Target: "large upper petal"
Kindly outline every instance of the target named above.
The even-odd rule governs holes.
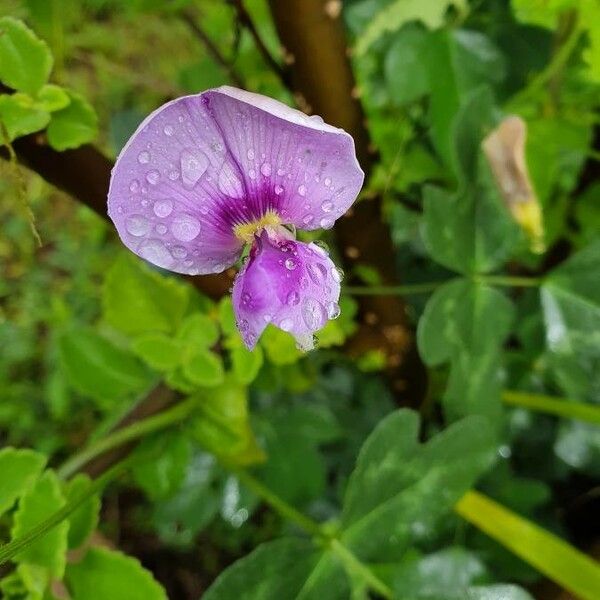
[[[313,243],[309,244],[270,236],[267,232],[263,232],[253,248],[248,260],[236,278],[233,289],[233,303],[237,324],[246,345],[252,350],[266,326],[271,323],[294,336],[300,347],[307,350],[313,348],[313,335],[327,323],[328,319],[339,316],[340,274],[324,249]]]
[[[283,221],[307,229],[330,226],[353,202],[362,184],[363,174],[356,160],[352,138],[342,130],[326,125],[317,117],[309,117],[272,99],[228,87],[224,87],[173,101],[156,110],[142,123],[121,152],[112,174],[108,206],[109,212],[125,245],[140,256],[161,267],[186,274],[197,274],[222,271],[236,261],[243,245],[233,234],[234,225],[258,219],[270,210],[277,212]]]

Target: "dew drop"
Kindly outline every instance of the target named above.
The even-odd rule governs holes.
[[[285,264],[286,269],[290,270],[294,270],[297,266],[297,262],[293,259],[291,258],[287,258],[289,259],[286,259],[284,264]]]
[[[209,209],[207,205],[201,205],[199,209],[201,214],[203,215],[207,215],[209,213]]]
[[[157,217],[163,218],[167,217],[172,213],[173,207],[173,203],[171,199],[162,199],[158,200],[154,203],[153,210]]]
[[[205,154],[198,150],[191,151],[189,150],[185,150],[180,154],[181,174],[182,182],[187,189],[192,189],[205,172],[209,165],[209,161]]]
[[[243,303],[248,304],[251,300],[251,296],[249,293],[245,293],[242,295],[242,299]]]
[[[141,164],[145,164],[149,163],[150,159],[150,153],[147,151],[143,151],[139,153],[138,158],[138,162]]]
[[[138,237],[146,235],[150,230],[151,224],[145,216],[141,215],[132,215],[127,218],[125,223],[127,232],[132,235]]]
[[[134,180],[130,183],[129,190],[133,193],[135,193],[139,191],[140,187],[139,181],[138,180]]]
[[[333,219],[328,218],[324,218],[320,220],[320,224],[321,228],[325,229],[329,229],[333,226],[334,222]]]
[[[276,195],[280,195],[283,193],[284,189],[281,185],[277,184],[274,188],[274,191]]]
[[[179,177],[180,176],[179,171],[175,170],[172,170],[168,175],[169,179],[173,181],[177,180]]]
[[[277,171],[277,175],[281,177],[281,176],[285,175],[285,170],[281,168],[278,168]]]
[[[319,286],[323,284],[327,276],[327,270],[322,264],[318,263],[310,263],[307,268],[309,276],[314,283]]]
[[[261,173],[264,177],[269,177],[271,174],[271,166],[270,164],[265,162],[261,165],[260,169]]]
[[[288,332],[292,329],[293,325],[294,324],[292,319],[288,318],[285,318],[280,321],[279,325],[280,329],[286,332]]]
[[[332,182],[331,178],[327,177],[324,180],[324,184],[327,188],[328,187],[330,186]]]
[[[319,301],[311,297],[306,297],[303,301],[301,310],[303,319],[306,325],[310,330],[315,331],[322,327],[327,318],[324,308]]]
[[[170,125],[165,125],[163,129],[164,134],[168,136],[172,136],[174,132],[174,130],[172,126]]]
[[[220,170],[218,178],[218,186],[220,191],[230,197],[234,198],[238,198],[242,196],[244,191],[243,185],[238,176],[230,164],[227,161]]]
[[[150,240],[146,240],[139,246],[138,251],[143,258],[156,265],[162,268],[168,268],[173,264],[173,259],[170,253],[163,243],[158,240],[152,239]]]
[[[198,220],[191,215],[185,213],[176,216],[171,223],[171,230],[175,238],[183,242],[188,242],[196,238],[200,232],[200,224]]]
[[[248,160],[254,160],[255,157],[255,153],[253,149],[251,148],[247,150],[247,156]]]
[[[160,223],[156,225],[156,230],[160,235],[164,235],[167,231],[168,230],[167,226],[162,223]]]
[[[327,200],[322,203],[321,208],[324,212],[329,212],[333,209],[334,205],[332,201]]]
[[[171,253],[175,259],[182,259],[186,257],[187,255],[187,249],[182,246],[175,246],[171,249]],[[189,267],[193,264],[191,261]]]
[[[243,319],[239,322],[238,327],[241,332],[244,332],[248,330],[249,326],[249,324],[247,320],[245,319]]]
[[[312,214],[308,214],[303,217],[303,223],[307,225],[308,225],[314,221],[314,217]]]
[[[294,290],[288,293],[286,300],[286,304],[290,306],[295,306],[299,303],[300,299],[300,294],[296,291]]]
[[[306,186],[302,184],[298,188],[298,194],[303,197],[305,196],[306,192]]]
[[[332,266],[331,273],[332,279],[338,283],[340,283],[342,280],[344,276],[344,272],[340,269],[334,266],[333,268]]]
[[[335,302],[331,302],[328,306],[327,312],[328,314],[329,319],[335,319],[340,316],[341,310],[339,304]]]
[[[250,169],[248,172],[248,177],[252,180],[256,179],[256,173],[254,169]]]
[[[146,175],[146,179],[151,185],[155,185],[159,182],[160,178],[160,173],[156,170],[150,170]]]

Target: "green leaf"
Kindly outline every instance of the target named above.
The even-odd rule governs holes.
[[[419,21],[431,29],[436,29],[444,24],[445,14],[451,5],[463,14],[467,11],[467,3],[463,0],[396,0],[382,8],[373,18],[357,41],[355,51],[357,55],[362,55],[368,50],[370,46],[386,33],[397,31],[405,24],[412,21]]]
[[[90,328],[81,327],[64,333],[59,340],[59,352],[61,364],[73,388],[85,395],[101,402],[106,401],[112,403],[129,396],[140,393],[150,385],[151,379],[148,372],[134,355],[116,346]]]
[[[0,478],[0,515],[10,508],[19,497],[30,488],[45,466],[46,459],[43,455],[28,449],[17,449],[8,447],[0,450],[0,472],[2,475]]]
[[[523,589],[513,585],[491,585],[489,586],[474,586],[468,589],[464,600],[535,600]]]
[[[38,38],[25,24],[14,18],[6,16],[0,19],[0,81],[8,87],[34,95],[36,94],[47,80],[51,72],[53,60],[49,49],[46,43]]]
[[[319,554],[309,541],[289,538],[285,538],[259,545],[253,552],[236,562],[222,573],[203,596],[203,600],[290,600],[316,598],[303,593],[305,586],[319,559]],[[331,590],[326,597],[320,596],[324,600],[334,597],[340,597],[337,590]]]
[[[90,548],[81,562],[68,565],[66,573],[66,580],[73,600],[167,600],[166,593],[150,572],[143,568],[137,559],[123,554],[119,552],[102,548]]]
[[[186,468],[189,463],[191,454],[191,447],[189,439],[182,432],[175,431],[161,434],[144,441],[136,450],[136,455],[141,459],[134,465],[133,476],[136,484],[142,488],[150,500],[155,500],[167,497],[175,491],[182,482],[185,476]]]
[[[39,109],[50,112],[54,112],[62,109],[69,105],[71,99],[67,91],[58,85],[50,84],[45,84],[38,93],[35,98],[35,104]]]
[[[264,349],[267,357],[273,364],[281,366],[296,363],[302,357],[302,353],[296,346],[295,339],[289,334],[269,324],[263,333],[260,339],[260,343]]]
[[[234,311],[231,299],[229,296],[225,296],[219,303],[218,310],[220,326],[226,336],[235,336],[239,337],[239,333],[237,329]]]
[[[55,150],[62,151],[75,148],[94,140],[98,133],[98,119],[93,107],[80,95],[69,91],[70,102],[65,108],[53,113],[47,132],[48,142]]]
[[[98,524],[101,502],[99,497],[94,495],[81,504],[69,517],[68,545],[69,549],[76,549],[83,545],[96,528]],[[91,484],[91,480],[86,474],[80,473],[67,482],[64,490],[66,501],[70,502],[80,497],[84,494]]]
[[[132,350],[147,364],[152,368],[159,371],[169,371],[176,368],[180,364],[183,353],[183,349],[179,343],[166,335],[159,333],[147,333],[140,336],[132,342]]]
[[[455,424],[422,445],[418,443],[419,417],[413,411],[401,410],[391,414],[379,423],[362,447],[346,491],[341,522],[343,530],[340,540],[362,560],[392,560],[400,557],[408,546],[431,533],[441,518],[448,514],[455,502],[468,490],[491,463],[494,457],[495,445],[491,429],[487,421],[479,417],[469,417]]]
[[[213,352],[199,348],[196,348],[186,353],[182,367],[183,374],[189,381],[198,386],[207,387],[214,387],[220,385],[224,380],[224,371],[222,361],[219,355]]]
[[[10,141],[22,136],[42,130],[46,127],[50,119],[50,114],[44,110],[41,110],[28,95],[21,93],[16,93],[12,95],[0,95],[0,122],[5,128]]]
[[[53,471],[46,471],[28,491],[20,499],[18,508],[15,514],[13,526],[11,532],[12,539],[18,539],[63,507],[65,501],[60,489],[60,485],[56,476]],[[66,566],[67,539],[69,526],[68,521],[64,521],[43,535],[15,557],[14,561],[23,564],[46,568],[51,576],[58,579],[62,578]]]
[[[226,380],[223,384],[206,394],[201,394],[199,406],[201,415],[193,420],[191,426],[195,439],[207,450],[236,464],[250,464],[264,460],[264,454],[258,445],[250,428],[248,408],[247,389],[235,383],[231,380]]]
[[[105,278],[102,297],[104,316],[109,324],[122,332],[135,335],[153,331],[172,333],[180,326],[189,303],[189,288],[172,278],[168,278],[153,271],[141,261],[123,253],[113,265]]]
[[[549,274],[542,286],[541,297],[546,333],[546,342],[549,352],[550,364],[558,382],[568,395],[578,399],[595,399],[599,381],[600,351],[600,271],[600,242],[595,242],[576,254]]]
[[[493,288],[463,279],[458,279],[445,284],[436,290],[427,303],[425,310],[418,324],[417,341],[421,356],[427,365],[434,366],[447,362],[457,353],[468,353],[477,356],[500,347],[508,334],[514,317],[514,311],[511,301],[502,293]]]
[[[215,321],[206,314],[198,313],[194,313],[186,318],[177,332],[177,339],[184,345],[191,348],[207,349],[216,344],[219,338],[219,329]]]
[[[232,348],[230,354],[232,363],[232,367],[235,377],[241,384],[248,385],[254,380],[263,364],[264,357],[263,352],[260,346],[256,346],[251,352],[245,347],[240,345]]]
[[[600,588],[600,567],[595,561],[574,548],[564,541],[531,522],[521,517],[478,492],[470,491],[457,503],[455,509],[458,514],[497,541],[545,575],[582,600],[596,600]]]

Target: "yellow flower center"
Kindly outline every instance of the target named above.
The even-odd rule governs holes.
[[[243,223],[236,225],[233,230],[235,236],[239,239],[247,243],[252,243],[256,234],[260,232],[264,228],[268,226],[277,226],[281,224],[281,220],[275,211],[269,210],[260,218],[251,222]]]

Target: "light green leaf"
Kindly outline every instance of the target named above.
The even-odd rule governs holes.
[[[104,317],[110,325],[125,333],[134,335],[154,331],[173,333],[181,323],[189,302],[189,288],[172,278],[168,278],[153,271],[141,261],[123,253],[112,266],[106,276],[103,289],[103,305]]]
[[[98,119],[93,107],[79,94],[69,92],[70,102],[65,108],[53,113],[50,123],[47,129],[48,143],[56,150],[61,151],[74,148],[93,141],[98,132]]]
[[[203,349],[207,349],[216,344],[219,338],[219,329],[215,321],[206,314],[199,313],[195,313],[185,318],[177,333],[177,338],[184,346]]]
[[[61,508],[65,503],[58,480],[53,471],[46,471],[28,491],[20,499],[18,508],[15,514],[13,526],[11,532],[12,539],[20,538],[34,527],[44,521]],[[15,557],[14,561],[23,564],[46,568],[51,576],[58,579],[62,578],[66,564],[67,540],[69,526],[68,521],[64,521],[47,532]]]
[[[46,457],[32,450],[26,449],[17,449],[8,447],[0,450],[0,472],[2,475],[0,478],[0,515],[10,508],[19,497],[27,490],[28,490],[40,474],[46,463]]]
[[[492,432],[487,420],[479,417],[469,417],[455,424],[422,445],[418,443],[419,416],[412,411],[402,410],[393,413],[380,422],[361,449],[356,466],[347,487],[342,516],[342,542],[363,560],[392,560],[400,557],[408,546],[431,533],[440,519],[449,512],[456,501],[468,490],[491,463],[494,457],[495,446]]]
[[[236,379],[242,384],[249,385],[256,377],[263,364],[264,358],[262,348],[257,345],[251,352],[245,347],[240,345],[231,349],[230,353],[232,364],[232,368]]]
[[[59,354],[61,364],[73,388],[85,395],[100,401],[109,401],[111,404],[128,396],[143,392],[151,384],[151,376],[135,356],[117,346],[91,329],[82,327],[65,332],[59,340]]]
[[[456,512],[461,516],[548,577],[582,600],[596,600],[600,589],[600,566],[596,562],[553,534],[514,513],[487,497],[475,491],[470,491],[463,496],[455,507]]]
[[[152,368],[159,371],[169,371],[177,367],[181,361],[183,353],[181,345],[170,337],[161,333],[147,333],[140,336],[133,341],[132,346],[132,350],[147,364]]]
[[[235,316],[232,303],[230,296],[225,296],[220,301],[218,307],[219,323],[224,334],[228,336],[235,336],[239,337],[239,335],[236,324]]]
[[[73,600],[167,600],[167,596],[164,590],[154,578],[150,572],[143,568],[137,559],[123,554],[119,552],[102,548],[90,548],[81,562],[69,564],[66,573],[66,581],[72,596]]]
[[[295,363],[302,357],[302,353],[296,346],[296,342],[292,335],[281,330],[269,324],[263,333],[260,339],[260,343],[264,349],[267,357],[269,361],[276,365],[289,365]]]
[[[189,381],[198,386],[207,387],[214,387],[220,385],[224,380],[224,371],[222,361],[219,355],[213,352],[200,348],[196,348],[186,353],[182,367],[182,373]]]
[[[511,302],[506,295],[493,288],[463,279],[459,279],[447,283],[436,290],[429,300],[418,325],[417,340],[420,353],[427,365],[434,366],[449,361],[458,351],[478,355],[500,347],[510,330],[514,315],[514,310]]]
[[[373,18],[363,33],[358,38],[355,49],[356,55],[362,55],[368,50],[370,46],[386,33],[397,31],[405,24],[412,21],[419,21],[431,29],[435,29],[443,25],[446,12],[452,6],[462,13],[467,12],[467,3],[463,0],[396,0],[382,8]]]
[[[53,60],[49,49],[46,43],[38,38],[24,23],[14,18],[6,16],[0,19],[0,81],[8,87],[34,95],[36,94],[47,80],[51,72]]]
[[[73,549],[81,547],[97,527],[101,502],[99,496],[93,495],[79,506],[69,517],[68,545],[69,549]],[[79,498],[84,494],[91,484],[91,480],[86,474],[80,473],[67,482],[64,490],[66,501],[70,502]]]
[[[1,123],[5,128],[10,141],[22,136],[42,130],[46,127],[50,119],[50,114],[44,110],[39,109],[28,95],[21,93],[16,93],[12,95],[0,94],[0,119]]]
[[[308,540],[284,538],[261,545],[248,555],[236,562],[222,573],[203,596],[203,600],[290,600],[316,598],[302,593],[304,588],[319,560],[319,553]],[[331,590],[327,597],[320,597],[324,600],[333,597],[339,597],[339,590]]]
[[[201,395],[199,405],[201,415],[194,419],[191,426],[195,438],[203,447],[217,455],[237,464],[251,464],[264,460],[264,454],[258,445],[250,427],[248,407],[247,388],[239,385],[230,380],[226,380],[222,385]]]
[[[57,85],[51,84],[45,84],[38,93],[35,98],[35,104],[39,109],[50,112],[54,112],[62,109],[69,105],[71,98],[65,89]]]

